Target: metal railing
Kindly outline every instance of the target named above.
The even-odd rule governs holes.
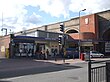
[[[89,61],[88,64],[88,82],[106,82],[106,61]]]

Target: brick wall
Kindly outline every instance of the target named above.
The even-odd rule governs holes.
[[[97,39],[98,37],[98,29],[97,16],[96,14],[91,14],[93,15],[89,15],[80,17],[80,39]],[[79,37],[79,33],[77,33],[73,34],[75,33],[69,35],[75,39],[78,39]]]
[[[5,57],[5,53],[4,49],[9,48],[10,38],[10,36],[5,36],[1,38],[0,39],[0,57]]]
[[[96,23],[96,16],[97,15],[94,14],[90,15],[84,16],[80,18],[80,31],[81,33],[86,32],[94,34],[94,38],[98,37],[97,36],[97,33],[98,29],[96,28],[99,28],[95,26],[97,26]]]

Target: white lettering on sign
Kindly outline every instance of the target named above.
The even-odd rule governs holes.
[[[110,42],[106,42],[105,45],[105,52],[110,52]]]

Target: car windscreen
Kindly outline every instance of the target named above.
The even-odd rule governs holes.
[[[91,53],[99,53],[95,51],[94,51]]]

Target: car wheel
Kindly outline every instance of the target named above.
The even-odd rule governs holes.
[[[90,58],[93,58],[92,54],[91,56],[90,54]]]
[[[103,58],[105,56],[102,55],[99,57]]]

